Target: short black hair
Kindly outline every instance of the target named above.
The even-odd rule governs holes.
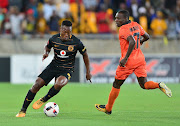
[[[65,26],[63,25],[68,26],[70,26],[68,27],[72,26],[72,22],[68,20],[64,20],[61,25],[61,26]]]
[[[130,14],[129,13],[127,10],[122,10],[118,11],[118,13],[122,13],[124,16],[124,17],[129,19]]]

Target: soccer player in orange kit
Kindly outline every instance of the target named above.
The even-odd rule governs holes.
[[[112,108],[115,101],[119,94],[121,85],[122,85],[128,76],[134,72],[137,77],[137,79],[141,88],[146,89],[154,89],[158,88],[163,92],[169,97],[172,97],[172,93],[170,89],[162,82],[159,83],[151,81],[147,81],[146,65],[145,58],[139,46],[149,39],[149,36],[137,22],[130,21],[129,18],[129,12],[125,10],[120,10],[122,11],[117,12],[115,17],[115,21],[117,26],[120,27],[119,32],[119,36],[121,51],[121,55],[120,62],[117,68],[116,73],[115,79],[113,83],[112,89],[109,95],[108,103],[105,105],[95,104],[96,109],[100,111],[104,112],[107,114],[111,114],[112,112]]]

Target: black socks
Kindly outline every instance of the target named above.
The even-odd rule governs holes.
[[[21,110],[22,111],[26,112],[26,110],[31,102],[32,102],[36,94],[37,93],[32,93],[31,90],[29,90],[26,96],[22,107]],[[58,93],[60,90],[57,90],[53,87],[55,86],[52,86],[47,94],[47,95],[42,98],[43,102],[46,102],[47,101]]]
[[[48,93],[47,94],[47,95],[42,98],[44,102],[48,101],[48,100],[57,94],[60,90],[57,90],[53,87],[55,86],[52,86]]]
[[[27,109],[29,105],[32,101],[34,98],[36,94],[37,93],[32,93],[31,90],[29,90],[25,98],[24,103],[21,109],[21,111],[22,111],[26,112],[26,108]]]

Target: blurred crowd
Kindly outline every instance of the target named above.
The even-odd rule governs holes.
[[[20,35],[28,34],[34,37],[38,34],[41,38],[46,34],[55,34],[59,32],[59,27],[62,21],[66,19],[73,22],[73,33],[78,34],[90,34],[88,33],[95,34],[97,33],[102,34],[106,33],[113,34],[119,33],[114,21],[114,17],[117,11],[127,9],[130,13],[130,20],[138,22],[148,33],[155,37],[158,36],[166,36],[170,39],[175,39],[179,38],[180,34],[180,0],[0,0],[0,34],[8,34],[12,35],[12,38],[17,38],[22,36]]]

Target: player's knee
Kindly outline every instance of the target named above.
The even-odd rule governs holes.
[[[42,81],[38,79],[34,82],[36,83],[32,86],[31,90],[33,93],[37,93],[40,89],[40,88],[44,86],[44,84],[40,82]]]
[[[65,79],[57,79],[55,84],[55,88],[58,89],[60,89],[66,85],[68,81],[67,78],[63,78]]]
[[[119,82],[115,80],[113,83],[113,87],[116,88],[120,89],[118,88],[120,88],[122,84],[121,83],[117,83]]]
[[[68,83],[61,82],[63,83],[55,83],[55,88],[59,90],[60,89],[66,85]]]

